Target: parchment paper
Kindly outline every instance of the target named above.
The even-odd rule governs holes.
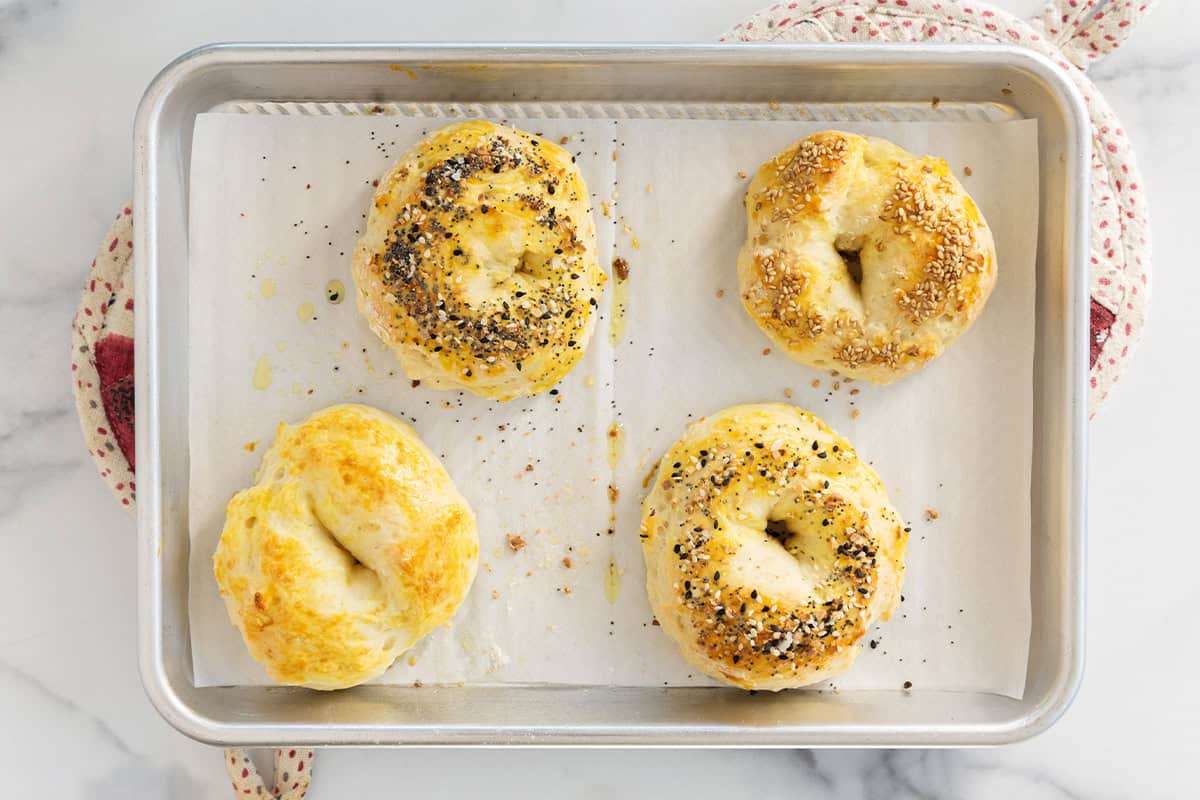
[[[835,681],[837,688],[975,690],[1022,696],[1029,640],[1030,485],[1037,181],[1036,123],[814,123],[780,121],[527,119],[512,123],[567,143],[592,190],[602,265],[619,255],[630,263],[625,331],[615,348],[609,338],[614,291],[606,291],[595,336],[583,360],[552,395],[500,404],[465,394],[415,389],[354,308],[349,260],[377,179],[406,147],[445,120],[384,116],[314,117],[213,113],[197,118],[190,175],[190,620],[196,685],[269,685],[229,621],[212,576],[211,562],[229,497],[249,483],[279,421],[292,422],[335,402],[372,404],[408,420],[442,460],[478,516],[482,555],[478,578],[452,623],[432,634],[378,680],[384,683],[543,683],[645,686],[713,684],[689,669],[651,619],[637,532],[645,474],[689,421],[737,402],[788,401],[819,414],[879,470],[897,507],[912,526],[903,604],[890,623],[876,627],[854,669]],[[739,306],[734,262],[745,231],[741,197],[756,166],[796,139],[827,127],[886,136],[910,150],[944,156],[986,214],[998,244],[999,280],[986,311],[970,332],[922,372],[889,387],[842,381],[766,350],[772,346]],[[341,303],[327,300],[328,282],[341,280]],[[519,553],[506,547],[507,533],[525,538]],[[623,425],[623,437],[609,437],[612,422]]]

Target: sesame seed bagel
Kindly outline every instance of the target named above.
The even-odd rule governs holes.
[[[857,656],[862,639],[876,619],[888,620],[899,600],[907,535],[878,475],[858,457],[849,444],[814,415],[783,403],[736,406],[693,424],[661,460],[653,488],[643,503],[641,534],[649,598],[657,620],[688,662],[713,678],[747,689],[783,690],[822,681],[849,669]]]
[[[747,235],[737,263],[743,306],[763,331],[795,361],[878,383],[889,383],[922,367],[971,326],[985,305],[997,277],[992,234],[980,211],[940,157],[916,157],[887,140],[827,130],[797,142],[760,167],[746,194]]]
[[[381,411],[361,405],[338,405],[319,411],[295,426],[280,424],[273,446],[264,456],[254,485],[236,494],[227,506],[225,524],[213,561],[215,577],[229,615],[251,653],[278,683],[328,690],[350,687],[383,673],[397,657],[438,626],[449,620],[465,597],[476,573],[478,542],[474,515],[438,460],[409,426]]]
[[[586,185],[569,152],[536,135],[484,121],[469,121],[440,128],[412,147],[380,182],[370,212],[366,230],[354,253],[352,267],[360,310],[378,337],[393,349],[408,376],[436,388],[463,389],[500,401],[544,392],[565,376],[580,359],[594,328],[596,301],[606,279],[598,264],[596,238]]]

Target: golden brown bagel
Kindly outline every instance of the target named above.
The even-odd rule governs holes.
[[[653,489],[644,501],[641,531],[649,597],[656,619],[687,661],[706,674],[744,689],[782,690],[825,680],[849,669],[858,654],[861,640],[876,619],[887,620],[899,601],[907,536],[877,474],[816,416],[784,404],[738,405],[692,425],[661,460]]]
[[[274,445],[264,456],[255,485],[236,494],[227,506],[225,527],[213,559],[215,576],[232,622],[238,627],[250,652],[278,683],[336,690],[361,683],[383,673],[399,655],[453,615],[474,580],[478,550],[474,515],[437,459],[407,425],[381,411],[361,405],[338,405],[319,411],[295,426],[280,424]]]
[[[971,326],[985,305],[997,277],[992,235],[980,211],[940,158],[914,156],[887,140],[827,130],[799,141],[760,167],[746,194],[747,236],[737,261],[741,294],[747,312],[771,339],[796,361],[878,383],[889,383],[922,367]]]
[[[438,388],[463,388],[483,396],[503,400],[542,393],[566,375],[580,359],[594,329],[596,301],[606,279],[598,264],[596,239],[587,188],[572,156],[560,146],[526,132],[484,121],[469,121],[443,127],[412,147],[381,181],[352,263],[359,307],[375,333],[394,350],[408,376]]]

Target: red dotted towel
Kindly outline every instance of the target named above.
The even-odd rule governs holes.
[[[72,375],[77,407],[85,439],[99,470],[122,504],[132,511],[135,500],[133,309],[131,261],[133,243],[131,208],[125,207],[111,227],[88,272],[73,326]]]

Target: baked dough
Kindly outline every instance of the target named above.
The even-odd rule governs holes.
[[[866,632],[876,619],[888,619],[899,600],[907,535],[878,475],[856,455],[851,446],[813,415],[786,404],[738,405],[692,425],[661,460],[653,489],[643,502],[641,531],[650,603],[663,631],[675,641],[685,659],[706,674],[742,688],[776,690],[797,687],[831,678],[852,666]]]
[[[279,425],[274,445],[264,456],[255,485],[236,494],[227,506],[225,526],[213,559],[216,580],[233,624],[239,629],[250,652],[278,683],[328,690],[355,686],[384,672],[398,656],[439,625],[449,620],[467,593],[477,569],[478,545],[474,515],[439,462],[408,425],[381,411],[361,405],[338,405],[319,411],[296,426]]]
[[[877,383],[889,383],[922,367],[971,326],[985,305],[997,276],[992,234],[979,210],[940,157],[917,157],[883,139],[827,130],[797,142],[760,167],[746,194],[747,234],[737,262],[743,306],[765,333],[795,361]]]
[[[594,329],[597,300],[606,279],[598,264],[596,237],[587,188],[570,152],[538,136],[485,121],[468,121],[439,129],[410,149],[381,181],[371,209],[365,234],[357,246],[352,263],[359,308],[378,337],[393,349],[409,377],[440,389],[462,388],[499,401],[542,393],[564,377],[581,357]]]

